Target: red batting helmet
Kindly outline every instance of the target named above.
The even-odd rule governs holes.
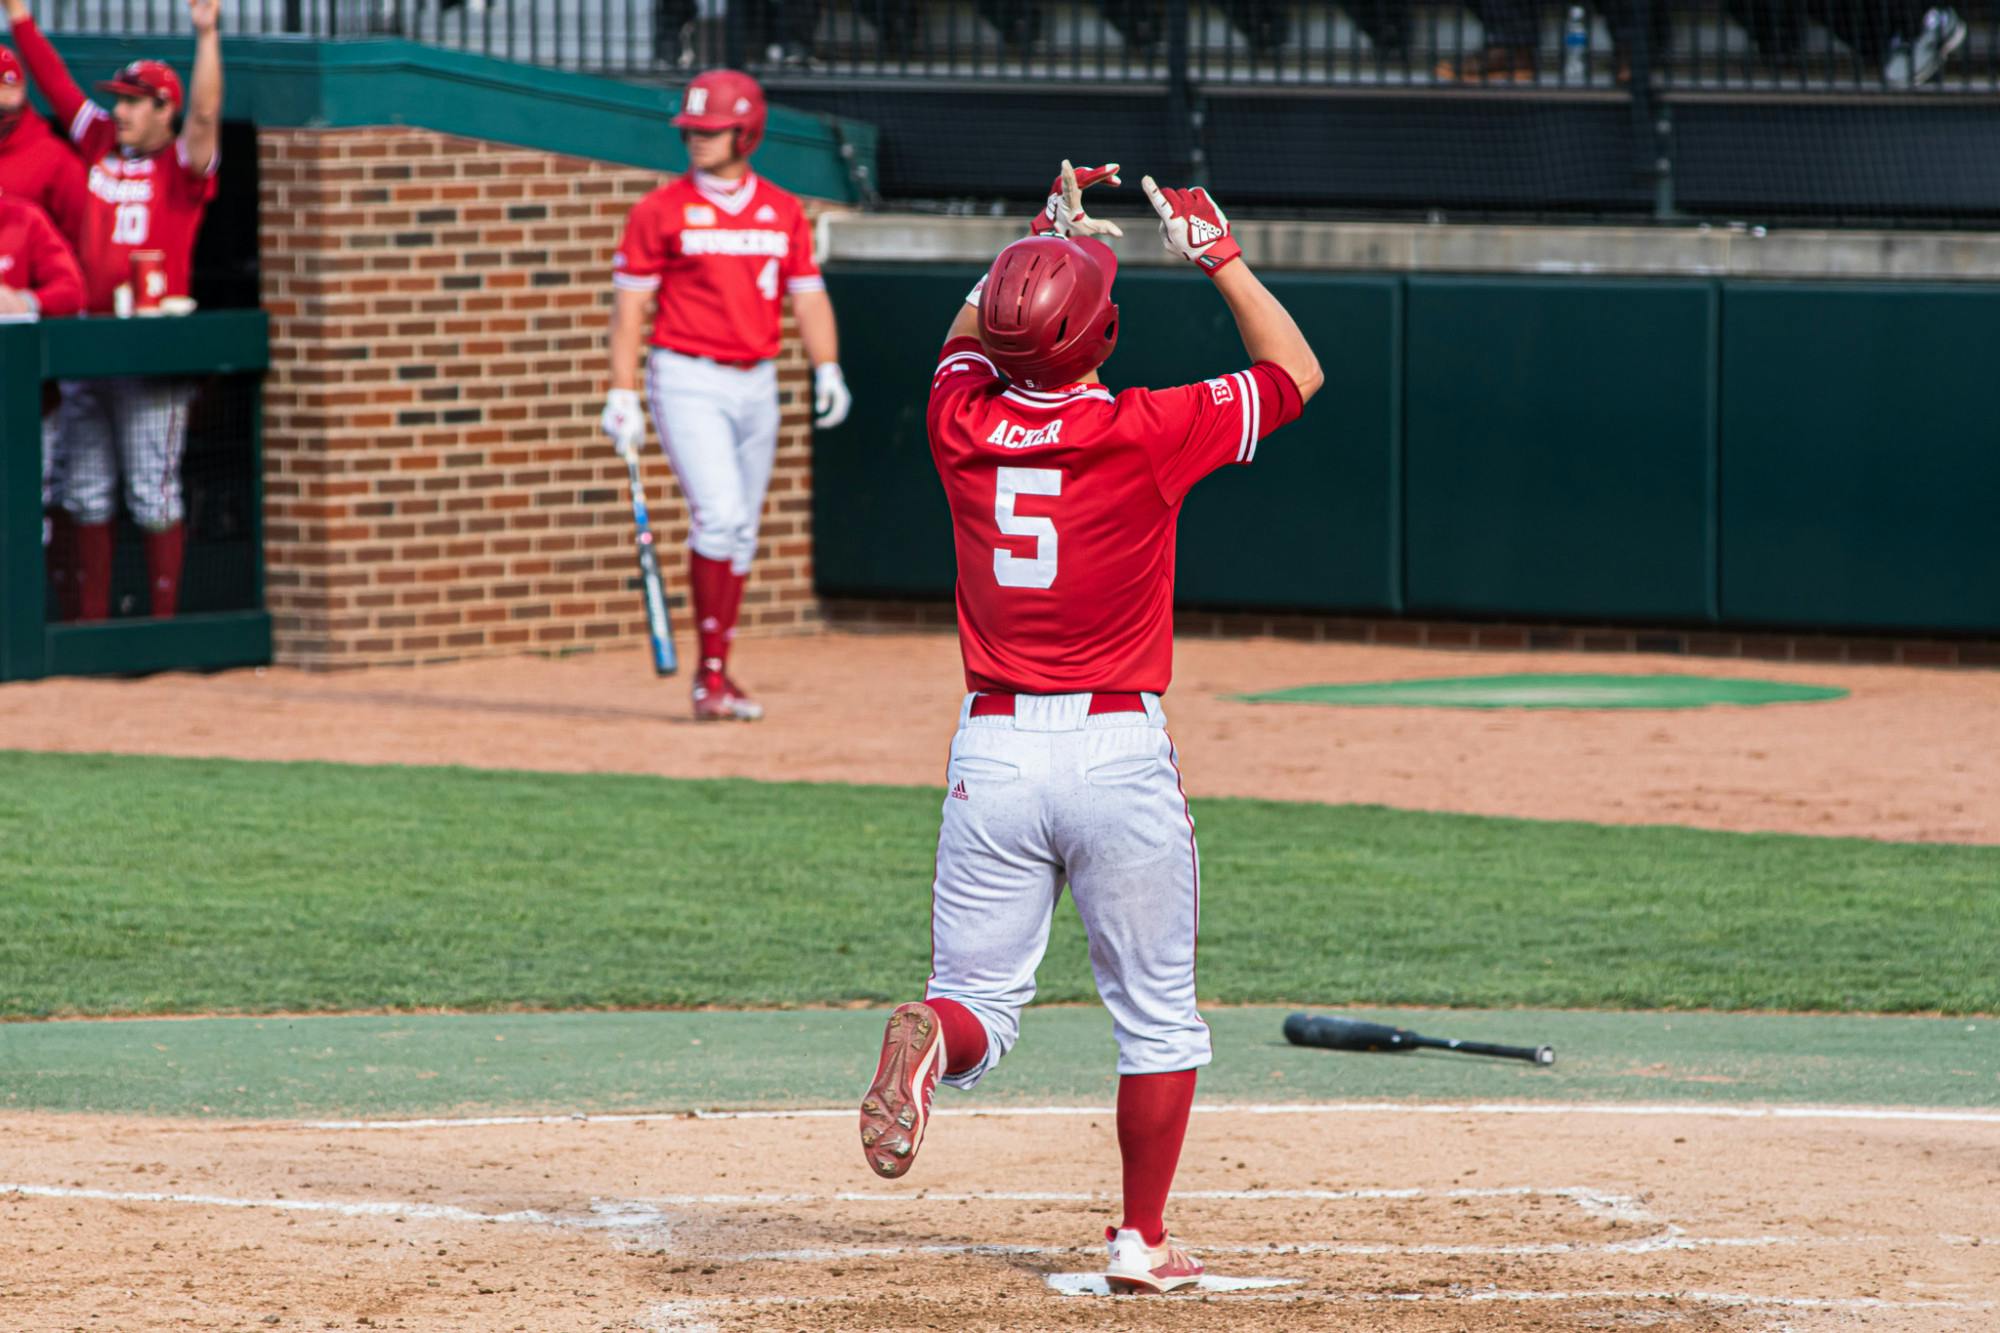
[[[749,157],[760,143],[765,131],[767,108],[764,93],[754,79],[735,70],[719,69],[703,72],[690,83],[684,93],[680,110],[671,123],[678,127],[711,131],[733,128],[737,130],[736,151],[740,157]]]
[[[1118,307],[1110,300],[1118,263],[1109,247],[1095,238],[1070,239],[1051,234],[1019,240],[1004,249],[989,268],[979,307],[980,341],[998,369],[1027,388],[1055,388],[1075,381],[1109,358],[1117,341]]]
[[[17,57],[12,50],[4,46],[0,46],[0,85],[12,86],[21,84],[23,80],[22,70]]]
[[[98,83],[98,89],[116,95],[146,98],[178,109],[184,102],[181,80],[169,66],[161,62],[148,60],[135,60],[120,69],[111,79]]]

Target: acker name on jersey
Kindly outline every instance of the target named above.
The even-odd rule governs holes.
[[[932,452],[951,508],[958,566],[957,608],[968,689],[1042,694],[1093,691],[1166,691],[1172,672],[1172,613],[1176,528],[1181,505],[1194,483],[1222,466],[1254,462],[1259,440],[1299,415],[1303,404],[1291,376],[1270,362],[1193,385],[1161,390],[1131,389],[1115,395],[1099,384],[1078,384],[1050,393],[1007,385],[972,337],[946,343],[933,381],[927,419]]]
[[[780,337],[780,299],[783,294],[824,289],[804,211],[796,197],[751,172],[730,192],[719,178],[696,171],[648,194],[632,211],[614,261],[614,283],[619,289],[660,293],[650,342],[656,347],[730,363],[766,360],[778,355]]]
[[[219,148],[203,173],[190,168],[181,140],[151,155],[131,154],[117,146],[115,121],[96,103],[85,102],[71,120],[71,136],[87,168],[87,203],[77,248],[87,287],[87,309],[95,313],[112,312],[116,287],[132,280],[131,252],[156,250],[162,253],[167,296],[189,295],[192,252],[206,204],[215,197],[220,157]]]

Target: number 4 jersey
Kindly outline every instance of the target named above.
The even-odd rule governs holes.
[[[631,211],[614,263],[614,285],[622,290],[659,291],[652,346],[728,363],[770,360],[779,351],[781,294],[824,289],[804,212],[795,196],[750,173],[732,191],[717,177],[695,171],[646,195]]]
[[[71,121],[71,135],[87,172],[88,201],[77,249],[86,284],[87,309],[95,314],[112,312],[116,287],[132,280],[131,252],[154,249],[162,253],[167,296],[188,296],[192,253],[205,206],[215,197],[219,150],[204,173],[188,167],[179,139],[151,155],[130,154],[116,144],[116,125],[96,103],[84,102]]]
[[[958,569],[957,608],[968,689],[1044,694],[1095,691],[1166,691],[1171,675],[1176,526],[1184,496],[1197,481],[1224,465],[1252,463],[1262,437],[1298,417],[1303,405],[1291,376],[1270,362],[1186,387],[1113,393],[1100,384],[1078,384],[1050,393],[1008,385],[971,337],[946,343],[933,381],[927,417],[930,444],[952,511]]]

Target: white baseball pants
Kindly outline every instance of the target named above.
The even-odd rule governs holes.
[[[142,529],[161,532],[183,518],[181,461],[187,438],[188,406],[194,393],[187,383],[160,379],[112,378],[64,381],[57,421],[58,467],[62,506],[81,524],[100,524],[115,517],[119,477],[123,477],[127,510]]]
[[[1195,957],[1199,910],[1199,865],[1192,821],[1181,788],[1176,757],[1157,695],[1144,694],[1145,712],[1088,714],[1091,695],[1018,696],[1013,716],[972,717],[968,695],[951,748],[933,891],[933,961],[926,996],[957,999],[981,1021],[988,1035],[988,1053],[978,1068],[943,1080],[968,1089],[1000,1060],[1018,1039],[1020,1010],[1032,999],[1055,908],[1066,882],[1085,926],[1096,987],[1113,1020],[1120,1075],[1172,1072],[1209,1064],[1211,1036],[1196,1007]]]
[[[757,548],[760,520],[775,458],[779,420],[775,361],[764,361],[749,369],[738,369],[656,347],[648,360],[647,389],[655,426],[690,508],[690,547],[704,558],[729,562],[736,574],[748,573]]]

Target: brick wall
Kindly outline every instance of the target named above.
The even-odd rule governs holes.
[[[627,209],[662,179],[651,172],[414,129],[260,131],[262,302],[271,315],[273,366],[266,385],[266,498],[269,597],[279,663],[322,669],[532,650],[563,650],[644,638],[622,465],[596,427],[602,404],[610,261]],[[818,619],[811,585],[809,376],[789,318],[780,376],[782,426],[759,560],[744,599],[745,632],[801,627]],[[684,628],[686,510],[662,456],[652,447],[643,466],[677,627]]]

